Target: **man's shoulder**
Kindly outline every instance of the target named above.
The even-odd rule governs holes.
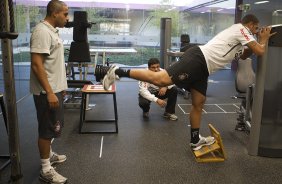
[[[212,40],[217,42],[218,41],[227,40],[231,41],[229,40],[237,40],[238,35],[240,35],[242,31],[245,31],[246,28],[241,24],[234,24],[232,25],[221,32],[215,36]],[[243,28],[244,30],[242,30]]]
[[[46,26],[43,26],[45,25],[41,22],[39,22],[39,24],[38,22],[34,28],[34,30],[42,29],[46,29]]]
[[[236,23],[238,24],[234,24],[229,27],[229,28],[233,29],[232,28],[234,29],[243,28],[245,27],[240,23]]]
[[[39,22],[35,27],[34,26],[33,33],[36,33],[45,34],[50,32],[50,30],[46,25],[45,26],[43,22]]]

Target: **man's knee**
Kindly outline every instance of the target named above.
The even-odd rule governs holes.
[[[200,98],[196,100],[192,100],[192,104],[194,109],[198,111],[202,111],[203,107],[204,107],[205,101],[206,98],[204,97],[205,98]]]
[[[166,91],[166,95],[168,99],[177,99],[178,90],[177,87],[175,87],[175,86],[171,88]]]
[[[204,106],[203,104],[193,104],[194,111],[195,110],[199,112],[202,112],[202,110]]]
[[[139,106],[142,107],[146,107],[150,105],[150,101],[148,101],[148,100],[143,98],[139,98]]]
[[[153,82],[152,80],[153,84],[154,84],[158,86],[163,87],[168,86],[173,84],[171,80],[171,79],[166,71],[167,70],[163,70],[159,72],[155,72],[153,78]]]
[[[177,87],[175,86],[174,85],[171,89],[170,88],[171,92],[173,95],[177,95],[178,91]]]
[[[203,98],[197,101],[195,102],[197,103],[193,103],[193,105],[197,110],[202,111],[202,108],[203,110],[205,103],[205,99],[207,98]]]

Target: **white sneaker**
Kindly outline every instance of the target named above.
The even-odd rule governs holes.
[[[196,144],[190,143],[191,148],[195,151],[200,149],[204,146],[210,145],[214,143],[215,142],[215,138],[210,136],[206,137],[199,136],[200,140]]]
[[[111,65],[110,69],[108,71],[103,80],[103,86],[105,90],[109,90],[110,86],[115,82],[116,78],[115,70],[119,68],[118,67],[114,65]]]
[[[164,117],[174,121],[178,120],[178,117],[174,114],[172,114],[165,112],[163,116]]]
[[[54,184],[63,184],[67,182],[67,178],[64,177],[58,173],[57,173],[53,167],[51,167],[51,168],[48,172],[44,173],[41,169],[39,179],[47,183]]]
[[[50,157],[50,164],[52,165],[57,163],[61,163],[65,161],[66,161],[67,158],[66,155],[60,155],[54,152],[53,153],[52,157]]]

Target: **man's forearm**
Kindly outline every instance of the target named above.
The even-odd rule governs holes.
[[[245,48],[243,54],[239,57],[244,60],[251,56],[253,53],[251,49],[249,48]]]

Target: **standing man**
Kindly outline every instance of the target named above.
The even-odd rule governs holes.
[[[127,77],[152,83],[158,86],[166,86],[174,84],[191,92],[192,106],[190,113],[191,135],[190,145],[193,150],[199,150],[203,145],[212,145],[215,141],[213,137],[201,137],[199,133],[203,107],[205,103],[208,80],[210,74],[222,68],[233,60],[245,59],[253,53],[260,57],[265,53],[265,48],[269,38],[276,33],[271,33],[271,27],[264,27],[259,30],[259,21],[256,16],[249,14],[241,19],[241,23],[235,24],[224,30],[217,35],[205,45],[192,47],[186,51],[178,62],[166,69],[159,72],[153,72],[149,70],[140,69],[124,70],[120,69],[116,66],[112,66],[104,77],[103,82],[104,88],[107,89],[115,82],[115,75],[122,77]],[[259,41],[256,41],[254,35],[257,35]]]
[[[42,168],[40,172],[40,179],[46,182],[60,184],[65,183],[68,179],[57,173],[51,165],[55,163],[60,163],[66,160],[66,155],[59,155],[53,152],[51,148],[51,143],[54,138],[60,137],[64,121],[63,108],[63,98],[64,92],[67,88],[67,83],[64,58],[64,49],[62,41],[59,36],[58,31],[55,27],[63,28],[68,21],[68,7],[64,2],[57,0],[51,0],[47,6],[47,13],[45,19],[36,26],[31,36],[30,46],[31,58],[30,90],[33,95],[37,113],[38,125],[38,145],[41,161]]]
[[[161,107],[165,107],[165,110],[164,117],[174,121],[178,119],[178,118],[175,114],[175,107],[177,99],[177,95],[178,91],[176,87],[173,85],[171,85],[167,87],[159,87],[154,85],[147,82],[139,81],[139,105],[140,107],[143,111],[143,117],[145,118],[149,118],[149,114],[150,106],[151,102],[155,102]],[[156,58],[151,58],[148,62],[148,68],[150,71],[157,72],[161,71],[160,64],[159,60]],[[167,102],[164,100],[167,99]]]

